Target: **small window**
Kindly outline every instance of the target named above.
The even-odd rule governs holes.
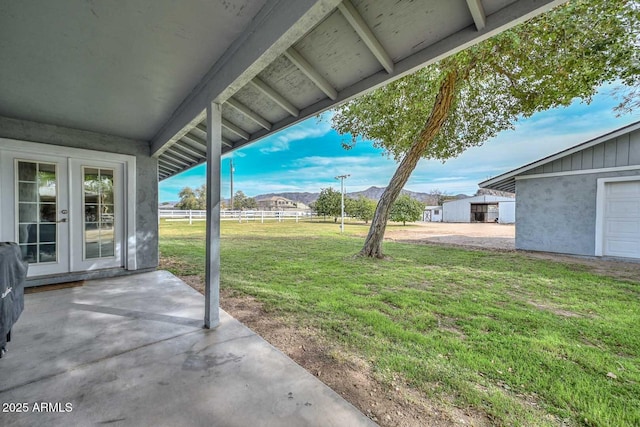
[[[438,215],[440,214],[440,210],[438,209],[436,209],[433,211],[434,215]]]

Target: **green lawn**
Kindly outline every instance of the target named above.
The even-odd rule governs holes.
[[[371,260],[352,257],[361,247],[365,226],[350,225],[342,236],[334,223],[222,223],[221,287],[256,297],[268,310],[291,317],[299,324],[313,326],[338,345],[368,361],[379,379],[389,382],[393,376],[400,376],[412,387],[437,400],[451,400],[459,407],[471,406],[486,413],[498,425],[559,425],[640,426],[640,285],[590,273],[586,267],[531,259],[522,254],[458,249],[427,245],[384,243],[389,260]],[[160,228],[160,249],[163,260],[170,261],[172,273],[179,275],[204,274],[204,222],[194,224],[162,222]]]

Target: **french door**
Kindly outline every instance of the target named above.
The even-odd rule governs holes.
[[[29,264],[28,277],[123,266],[124,202],[123,185],[124,171],[123,164],[20,152],[4,151],[0,160],[0,172],[3,188],[0,197],[2,204],[2,239],[18,242],[23,257]]]

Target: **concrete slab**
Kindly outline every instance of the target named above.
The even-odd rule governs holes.
[[[158,271],[132,276],[91,281],[80,287],[27,295],[25,311],[14,329],[9,351],[0,362],[0,422],[3,426],[74,425],[110,424],[116,426],[371,426],[375,424],[316,378],[225,312],[221,312],[221,325],[214,330],[203,329],[204,297],[167,272]]]

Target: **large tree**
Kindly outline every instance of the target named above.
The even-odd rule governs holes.
[[[190,187],[184,187],[179,193],[180,201],[176,205],[176,209],[189,210],[202,210],[206,209],[206,185],[204,184],[199,187],[200,188],[193,189]]]
[[[362,220],[367,224],[373,217],[376,207],[376,203],[374,200],[367,198],[363,195],[361,195],[356,199],[351,199],[349,198],[345,199],[345,210],[347,215],[355,217]]]
[[[373,141],[374,145],[383,148],[400,163],[380,199],[367,237],[360,255],[372,257],[383,257],[382,242],[391,207],[421,158],[444,160],[457,156],[469,147],[478,146],[501,131],[512,128],[518,119],[546,109],[569,105],[576,97],[588,102],[603,83],[619,80],[630,84],[637,83],[639,54],[637,47],[640,25],[638,0],[573,0],[514,28],[475,45],[339,107],[332,119],[332,125],[339,133],[351,135],[351,140],[342,144],[349,149],[360,138]]]
[[[409,195],[403,194],[398,197],[393,204],[390,211],[390,220],[397,222],[402,222],[404,227],[407,222],[414,222],[422,218],[425,207],[423,203],[410,197]]]
[[[234,196],[233,203],[233,210],[244,210],[257,209],[258,206],[255,198],[247,196],[241,191],[237,191]]]
[[[337,217],[341,216],[341,193],[330,187],[321,189],[318,199],[313,204],[313,209],[318,215],[329,216],[333,216],[335,221],[337,221]]]

